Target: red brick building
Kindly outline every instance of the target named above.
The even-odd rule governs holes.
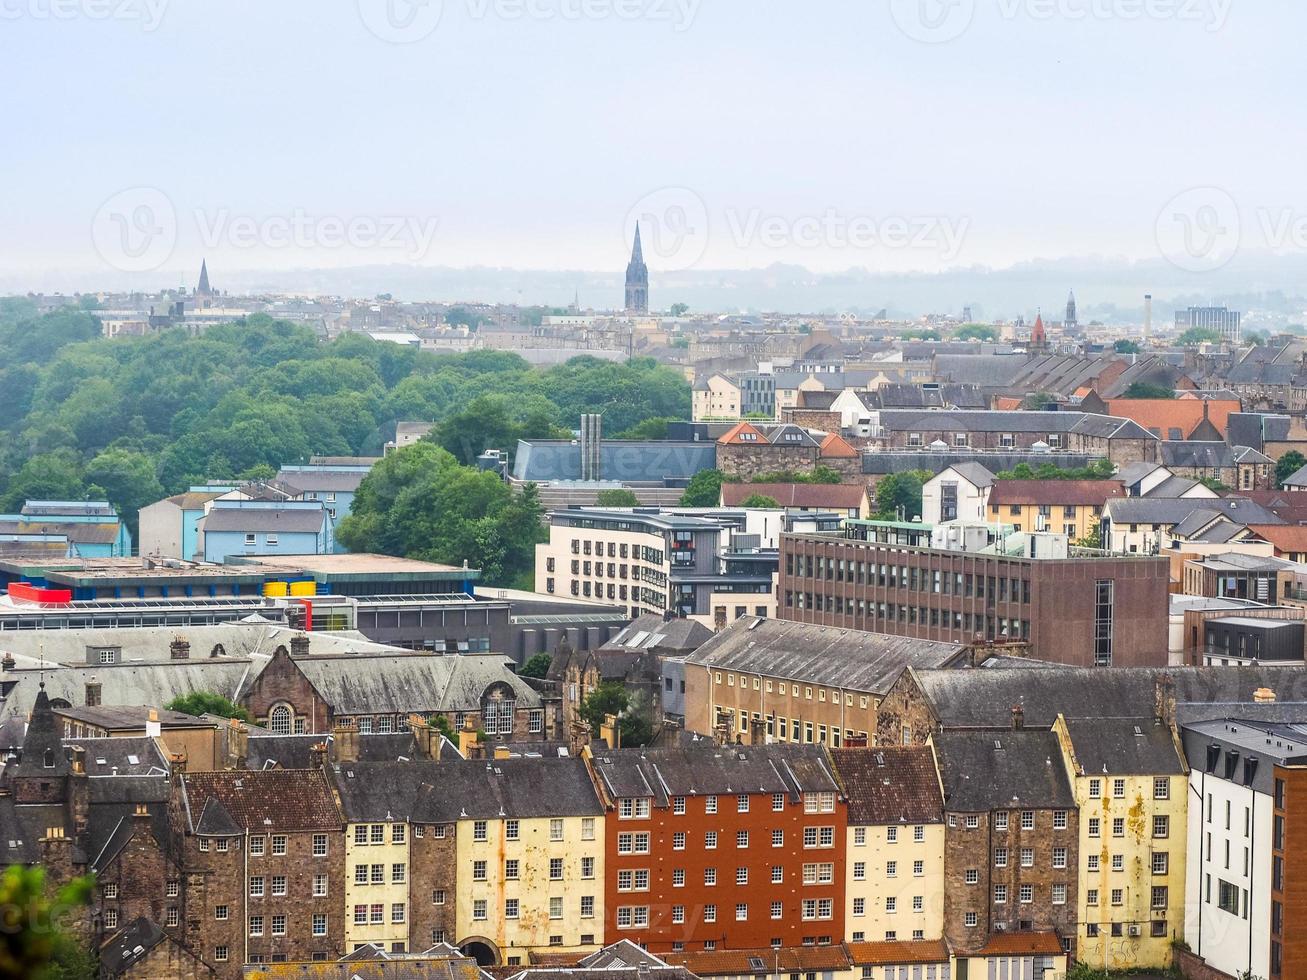
[[[606,940],[627,938],[656,952],[688,952],[839,943],[844,931],[844,871],[847,807],[823,747],[803,745],[717,746],[709,739],[673,749],[604,751],[594,757],[594,772],[606,810]]]

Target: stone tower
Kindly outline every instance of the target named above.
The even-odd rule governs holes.
[[[641,237],[638,223],[637,222],[631,259],[627,266],[625,296],[625,308],[627,312],[643,314],[648,313],[648,269],[643,259]]]

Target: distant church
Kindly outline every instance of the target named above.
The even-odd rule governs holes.
[[[193,294],[196,301],[196,305],[201,308],[210,306],[213,299],[217,297],[217,292],[211,288],[207,267],[207,261],[203,259],[198,282]]]
[[[632,255],[626,271],[625,310],[630,313],[647,314],[649,309],[648,300],[648,269],[643,259],[640,230],[637,222]]]

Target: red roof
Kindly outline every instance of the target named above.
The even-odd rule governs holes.
[[[1164,440],[1187,439],[1206,417],[1221,436],[1225,435],[1229,416],[1242,410],[1238,399],[1201,399],[1189,397],[1172,399],[1136,399],[1118,398],[1106,400],[1107,412],[1111,416],[1130,419]]]
[[[740,422],[724,434],[718,440],[718,444],[765,444],[767,440],[760,430],[748,422]]]
[[[788,484],[722,483],[722,506],[730,507],[739,506],[745,499],[756,494],[775,499],[781,507],[849,510],[862,507],[866,487],[858,484]]]
[[[1307,526],[1299,525],[1250,525],[1249,528],[1259,537],[1273,545],[1277,557],[1282,557],[1284,553],[1307,553]]]
[[[820,456],[824,458],[858,458],[859,454],[850,444],[837,434],[831,433],[821,442]]]
[[[1064,953],[1060,939],[1055,932],[1006,932],[991,934],[985,946],[974,955],[1059,955]]]
[[[949,951],[943,940],[921,940],[917,941],[896,941],[849,943],[847,947],[855,966],[876,965],[904,965],[949,962]]]
[[[989,506],[1025,505],[1084,506],[1103,506],[1107,499],[1126,497],[1123,486],[1119,481],[1107,480],[1000,480],[994,482],[989,498]]]

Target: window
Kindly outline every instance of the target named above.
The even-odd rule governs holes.
[[[1086,902],[1088,906],[1097,907],[1099,903],[1099,893],[1097,889],[1086,889]]]
[[[964,918],[965,927],[972,928],[976,927],[978,920],[978,916],[976,912],[966,912]]]
[[[738,867],[736,874],[736,885],[747,885],[749,876],[747,867]]]
[[[520,822],[516,819],[510,819],[505,822],[505,835],[507,840],[515,841],[520,839]]]
[[[446,904],[446,891],[442,889],[433,890],[432,897],[432,903],[435,905],[442,905]]]
[[[776,812],[780,812],[784,810],[785,804],[785,797],[784,793],[774,793],[772,796],[772,809]]]
[[[1053,850],[1053,867],[1056,869],[1064,869],[1067,867],[1068,853],[1066,847],[1055,847]]]
[[[581,839],[585,841],[591,841],[595,840],[595,818],[591,817],[582,817]]]
[[[716,904],[707,904],[704,906],[703,917],[703,923],[716,923]]]
[[[1097,838],[1101,836],[1100,831],[1100,818],[1096,817],[1092,817],[1088,819],[1087,829],[1087,833],[1090,838]]]
[[[484,820],[475,820],[473,827],[473,840],[477,842],[483,842],[487,840],[487,822]]]
[[[1092,799],[1101,799],[1102,780],[1098,778],[1094,778],[1089,780],[1089,797]]]
[[[225,962],[228,960],[229,952],[228,946],[224,945],[219,945],[215,947],[214,960],[220,962]]]
[[[1124,871],[1124,856],[1120,853],[1111,855],[1111,870],[1114,872]]]
[[[921,843],[925,841],[925,827],[921,825],[914,826],[913,835],[914,842]]]
[[[484,860],[473,861],[472,876],[472,880],[478,882],[484,882],[488,880],[487,873],[488,862]]]
[[[251,856],[255,857],[264,856],[265,850],[266,838],[261,836],[252,836],[249,841],[249,852]]]
[[[715,849],[717,846],[717,831],[710,831],[705,833],[705,849]]]
[[[646,798],[624,798],[619,801],[619,819],[647,819],[650,814],[650,800]]]
[[[391,884],[404,884],[406,881],[406,865],[402,863],[392,863]]]
[[[783,904],[779,901],[773,901],[770,906],[770,918],[777,921],[783,917]]]
[[[885,911],[888,913],[895,913],[897,908],[897,898],[894,896],[888,896],[885,900]]]
[[[487,901],[483,899],[473,900],[473,910],[472,917],[474,921],[485,921],[487,918]]]
[[[1003,868],[1007,867],[1008,861],[1008,849],[1004,847],[995,848],[994,855],[994,866],[997,868]]]
[[[263,916],[259,915],[249,916],[249,935],[253,937],[259,937],[263,935],[264,925],[264,921]]]
[[[580,909],[582,918],[593,918],[594,914],[594,906],[595,898],[591,895],[581,896],[580,903]]]
[[[281,897],[287,895],[287,880],[285,875],[276,875],[271,877],[271,895]]]
[[[1151,908],[1155,910],[1168,908],[1168,888],[1164,886],[1155,886],[1151,888]]]
[[[890,860],[886,862],[886,870],[885,872],[887,877],[892,878],[897,876],[897,861]]]
[[[519,877],[519,861],[516,859],[509,859],[505,861],[505,869],[504,876],[506,880],[517,880]]]
[[[1053,814],[1053,830],[1065,830],[1067,827],[1068,816],[1066,810],[1056,810]]]
[[[1118,838],[1123,837],[1125,830],[1125,821],[1123,817],[1113,818],[1112,829],[1112,836]]]
[[[673,813],[676,815],[684,815],[686,812],[686,799],[683,795],[674,797],[672,802],[673,806]]]
[[[1119,799],[1124,798],[1126,794],[1126,780],[1123,778],[1115,778],[1113,781],[1113,797]]]
[[[717,872],[715,868],[706,868],[704,871],[704,886],[715,886],[717,882]]]
[[[551,818],[550,823],[550,836],[549,838],[551,842],[561,842],[564,838],[564,822],[562,818]]]
[[[312,935],[316,937],[321,937],[327,935],[327,915],[323,913],[315,913],[312,917]]]
[[[1034,867],[1034,849],[1029,847],[1024,847],[1020,849],[1020,861],[1021,867],[1026,868]]]
[[[229,907],[224,904],[215,906],[215,919],[219,921],[227,921],[229,918]]]
[[[749,833],[746,829],[745,831],[737,831],[737,843],[736,845],[738,849],[747,849],[749,845]]]
[[[1152,873],[1156,875],[1166,875],[1169,870],[1169,854],[1166,852],[1154,852],[1152,855]]]
[[[118,885],[115,883],[108,883],[103,886],[103,897],[106,899],[116,899],[118,896]]]
[[[898,828],[893,826],[886,827],[886,839],[887,843],[897,843],[898,837]]]
[[[995,814],[994,819],[995,830],[1000,831],[1008,831],[1009,816],[1006,811],[1002,811]]]
[[[717,795],[710,795],[705,798],[705,812],[708,814],[717,814]]]
[[[1029,884],[1021,884],[1019,890],[1019,901],[1023,904],[1028,904],[1033,901],[1034,893],[1033,885]]]
[[[852,876],[854,881],[866,881],[866,874],[865,872],[866,866],[865,862],[854,862],[853,867]]]
[[[104,926],[106,930],[116,929],[118,924],[118,912],[114,909],[106,909],[104,912]]]
[[[683,924],[685,921],[685,907],[682,905],[672,905],[672,922],[675,924]]]
[[[673,835],[673,850],[685,850],[686,844],[686,836],[685,832],[675,832]]]
[[[1065,905],[1067,897],[1067,885],[1063,883],[1052,884],[1051,893],[1053,905]]]
[[[561,880],[563,877],[563,858],[551,858],[549,865],[549,876],[550,880]]]
[[[677,888],[685,886],[685,871],[683,868],[673,869],[672,876],[672,886]]]
[[[995,904],[1005,904],[1007,900],[1007,886],[1004,884],[994,885],[994,895],[993,900]]]
[[[385,831],[384,825],[376,824],[370,826],[370,844],[375,845],[380,845],[384,843]],[[274,853],[278,853],[276,849],[276,841],[274,837]],[[284,837],[283,839],[283,849],[284,847]]]
[[[747,903],[737,903],[736,908],[736,921],[747,921],[748,917],[748,907]]]
[[[967,885],[976,885],[979,881],[979,874],[978,869],[967,869],[964,874],[964,880]]]
[[[966,829],[977,829],[979,825],[979,819],[978,815],[967,815],[965,821]]]
[[[312,853],[314,857],[322,857],[327,855],[328,849],[328,838],[326,834],[314,834],[312,841]]]
[[[581,877],[584,879],[593,879],[595,875],[595,858],[591,856],[581,857]]]
[[[1155,815],[1153,819],[1153,837],[1160,839],[1169,837],[1169,816],[1165,815]]]
[[[249,895],[252,897],[263,897],[265,893],[265,880],[263,876],[251,876],[249,880]]]
[[[747,813],[750,809],[750,797],[746,794],[739,794],[737,797],[737,813]]]
[[[312,893],[313,897],[325,897],[328,893],[328,875],[324,873],[318,873],[313,876]]]
[[[1156,800],[1168,800],[1170,797],[1170,781],[1168,777],[1155,777],[1153,783],[1153,798]]]
[[[784,847],[784,830],[772,830],[772,846],[775,848]]]
[[[515,919],[519,917],[519,899],[505,899],[505,918],[510,919]]]
[[[1020,825],[1022,830],[1033,830],[1035,825],[1035,818],[1034,811],[1028,810],[1021,811],[1021,823]]]
[[[269,727],[273,734],[284,735],[290,734],[292,730],[292,715],[289,707],[283,704],[275,705],[269,715]]]

